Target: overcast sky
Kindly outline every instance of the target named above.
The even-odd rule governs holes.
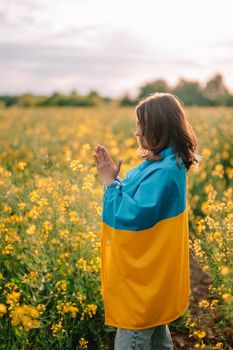
[[[229,90],[233,93],[233,4],[231,0],[169,0],[116,0],[4,0],[0,0],[0,93],[23,93],[27,92],[47,94],[57,91],[68,93],[74,88],[81,94],[85,94],[92,90],[96,90],[103,95],[117,97],[127,92],[132,95],[136,94],[140,85],[146,81],[163,78],[172,86],[181,78],[196,80],[203,84],[216,73],[221,73]]]

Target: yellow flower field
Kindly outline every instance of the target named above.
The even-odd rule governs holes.
[[[98,143],[107,147],[115,162],[123,158],[120,176],[124,178],[126,172],[141,162],[136,152],[138,145],[134,136],[135,124],[134,108],[106,106],[95,108],[18,108],[0,109],[0,232],[0,349],[88,349],[92,350],[111,349],[111,339],[114,329],[103,326],[104,318],[100,289],[100,218],[102,207],[102,187],[93,158],[94,148]],[[233,171],[233,108],[219,107],[191,107],[186,109],[200,144],[199,152],[203,157],[200,167],[188,171],[188,201],[190,228],[190,252],[195,256],[203,271],[212,279],[209,293],[197,307],[206,313],[208,324],[215,324],[215,334],[210,334],[199,319],[193,318],[192,313],[187,311],[183,316],[182,325],[189,332],[191,348],[214,349],[227,349],[232,340],[233,314],[232,278],[233,274],[233,210],[232,193]],[[173,329],[179,329],[180,323],[175,321]]]

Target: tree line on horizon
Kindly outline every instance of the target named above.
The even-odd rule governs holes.
[[[197,81],[192,81],[181,78],[177,84],[173,88],[163,79],[159,79],[149,82],[143,83],[139,88],[139,92],[135,99],[126,94],[116,99],[102,96],[96,91],[91,91],[85,96],[78,94],[76,90],[72,90],[70,94],[66,95],[59,92],[55,92],[49,96],[33,95],[35,94],[28,93],[20,95],[4,95],[0,96],[0,106],[5,107],[10,107],[15,105],[25,107],[71,106],[81,106],[90,107],[107,104],[116,104],[119,106],[136,106],[139,100],[155,92],[168,92],[174,94],[183,101],[185,105],[189,106],[193,105],[202,106],[216,106],[220,105],[227,106],[233,106],[233,96],[229,91],[224,83],[222,75],[218,73],[216,74],[206,82],[205,86],[203,86]]]

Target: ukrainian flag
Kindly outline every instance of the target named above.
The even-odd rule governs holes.
[[[168,146],[158,153],[165,159],[158,161],[144,160],[137,166],[129,170],[123,180],[119,177],[105,188],[103,196],[103,205],[101,227],[101,289],[104,306],[105,318],[105,325],[128,329],[144,329],[168,323],[178,318],[189,307],[190,285],[189,254],[189,234],[186,195],[186,176],[187,170],[180,156],[178,156],[180,167],[178,167],[177,162],[172,146]]]

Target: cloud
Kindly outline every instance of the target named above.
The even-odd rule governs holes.
[[[174,66],[180,70],[185,67],[188,69],[197,67],[197,69],[203,65],[190,59],[175,57],[168,57],[160,50],[157,51],[153,48],[148,47],[138,38],[131,34],[120,31],[116,31],[111,34],[89,39],[90,41],[87,46],[77,44],[68,45],[61,40],[59,44],[53,40],[55,36],[53,35],[43,42],[36,43],[1,42],[0,46],[2,54],[0,58],[0,63],[2,71],[0,75],[2,81],[5,81],[5,85],[0,87],[0,92],[15,91],[19,92],[30,91],[50,93],[57,89],[68,91],[76,87],[84,93],[91,89],[96,89],[105,94],[114,95],[120,94],[123,89],[141,82],[145,79],[154,79],[156,75],[163,75],[165,71],[168,73],[174,70]],[[81,30],[80,34],[93,31],[95,26],[91,27],[87,26]],[[74,30],[77,34],[79,31],[72,27],[67,29],[63,34],[63,38]],[[92,46],[91,40],[95,40]]]
[[[106,24],[104,23],[100,23],[102,24],[91,25],[79,27],[72,26],[68,26],[65,30],[59,31],[58,32],[49,34],[49,38],[50,40],[52,39],[59,38],[60,40],[63,39],[68,39],[77,35],[82,35],[87,33],[99,31],[100,30],[106,28]]]
[[[215,40],[213,40],[203,43],[203,47],[204,45],[210,48],[222,47],[233,48],[233,41],[230,37],[229,39],[225,39],[219,40],[221,39]]]
[[[9,19],[7,15],[4,11],[0,11],[0,20],[1,26],[3,26],[9,24]]]
[[[39,15],[41,11],[45,11],[46,7],[43,3],[36,0],[11,0],[10,2],[8,1],[2,1],[0,8],[1,19],[2,19],[8,24],[15,25],[27,23],[31,23],[32,19],[35,23],[37,15]],[[1,22],[1,26],[5,23]]]

